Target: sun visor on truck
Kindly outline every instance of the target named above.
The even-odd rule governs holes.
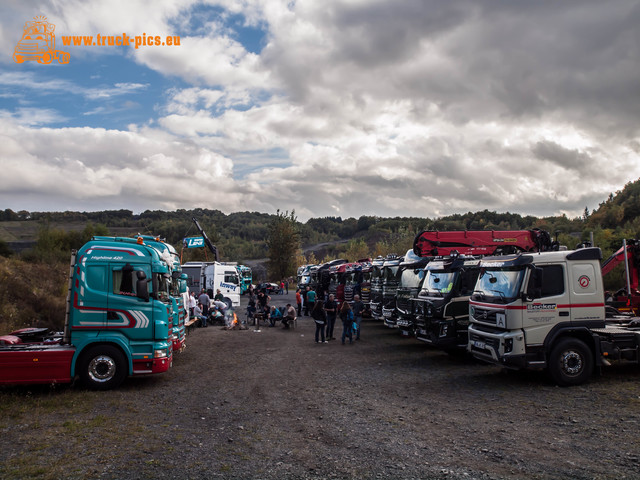
[[[480,268],[494,268],[513,267],[517,267],[527,265],[533,263],[533,257],[530,255],[508,255],[504,256],[500,256],[486,257],[480,261]]]

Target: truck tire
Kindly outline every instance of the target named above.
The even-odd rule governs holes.
[[[590,349],[583,341],[573,338],[562,338],[552,349],[548,364],[548,370],[553,380],[560,386],[570,386],[579,385],[587,381],[593,372],[593,355]]]
[[[127,375],[127,363],[123,354],[118,348],[111,345],[99,345],[90,348],[82,354],[79,364],[79,373],[82,383],[88,388],[96,390],[107,390],[119,386]]]

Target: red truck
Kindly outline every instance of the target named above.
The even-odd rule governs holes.
[[[607,306],[615,308],[612,313],[622,312],[640,316],[640,292],[639,288],[640,266],[640,242],[637,240],[624,240],[622,247],[608,258],[602,265],[602,275],[604,276],[611,272],[617,265],[624,263],[625,267],[625,279],[626,287],[619,290],[607,298]]]

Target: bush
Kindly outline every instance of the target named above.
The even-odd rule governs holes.
[[[32,327],[43,327],[58,330],[63,330],[64,322],[68,266],[63,263],[30,263],[15,259],[8,259],[0,257],[0,334],[4,334],[19,328]]]

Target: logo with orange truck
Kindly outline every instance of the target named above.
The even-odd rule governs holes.
[[[46,16],[36,16],[33,21],[27,21],[24,26],[22,38],[18,42],[14,50],[13,58],[15,63],[22,63],[25,61],[36,61],[42,64],[49,64],[55,59],[61,64],[68,64],[70,59],[70,54],[67,52],[56,50],[55,33],[55,25],[48,22]]]

